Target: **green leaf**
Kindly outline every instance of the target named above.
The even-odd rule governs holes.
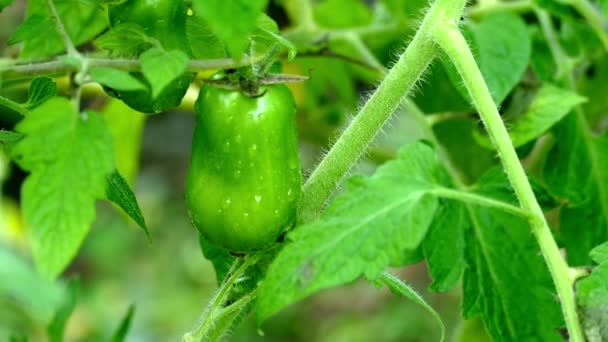
[[[403,21],[408,21],[416,19],[420,19],[424,15],[423,10],[429,6],[429,0],[410,0],[406,1],[400,0],[380,0],[388,9],[392,15]]]
[[[202,234],[199,237],[199,244],[204,256],[207,260],[211,261],[214,267],[216,275],[216,279],[219,286],[223,282],[230,268],[234,262],[236,258],[229,253],[228,251],[213,244],[206,240]]]
[[[50,320],[57,305],[61,302],[64,295],[63,289],[59,283],[49,281],[36,272],[29,261],[24,259],[0,244],[0,283],[0,303],[13,302],[18,302],[21,307],[26,311],[28,316],[40,321],[48,321]],[[0,319],[4,326],[10,326],[10,320],[5,320],[2,314]],[[16,314],[11,312],[11,316]]]
[[[445,326],[438,313],[414,290],[404,282],[399,279],[391,274],[387,272],[383,272],[380,279],[391,291],[397,295],[403,296],[413,301],[422,307],[431,314],[440,327],[441,334],[440,341],[445,341]]]
[[[18,42],[23,42],[20,58],[27,59],[46,58],[65,51],[65,44],[57,31],[55,23],[51,18],[46,1],[38,0],[28,2],[26,19],[21,23],[9,40],[9,44],[14,44]],[[96,1],[63,0],[54,2],[59,16],[72,42],[77,46],[87,42],[101,33],[107,27],[107,21],[102,7],[98,5]]]
[[[599,0],[600,9],[602,14],[605,18],[608,18],[608,0]]]
[[[519,16],[505,13],[489,14],[480,23],[469,23],[468,29],[470,32],[472,49],[479,68],[496,104],[500,105],[513,88],[518,84],[524,73],[530,60],[532,44],[530,34],[525,23]],[[450,63],[449,74],[454,84],[466,99],[470,99],[468,93],[454,67]]]
[[[134,77],[128,72],[116,69],[104,67],[97,67],[90,70],[89,75],[91,76],[92,80],[110,88],[117,90],[130,91],[140,90],[147,91],[147,86]]]
[[[127,334],[129,330],[135,311],[135,307],[132,303],[129,307],[126,313],[117,329],[112,336],[110,342],[124,342]]]
[[[405,251],[417,249],[431,223],[438,199],[428,193],[438,184],[438,166],[434,152],[429,146],[421,142],[405,146],[400,152],[399,158],[380,167],[372,177],[353,177],[347,182],[345,191],[336,197],[318,220],[299,227],[287,235],[289,242],[271,264],[266,278],[259,289],[257,312],[258,322],[262,322],[271,315],[286,306],[319,290],[348,283],[364,275],[373,280],[388,266],[399,263]]]
[[[471,228],[465,233],[467,258],[467,267],[464,272],[462,309],[464,317],[468,319],[480,315],[484,322],[488,333],[497,341],[563,341],[557,330],[563,325],[561,313],[551,278],[534,237],[527,222],[523,219],[497,210],[480,207],[471,207]],[[495,168],[479,180],[473,189],[477,194],[487,196],[508,202],[516,203],[514,193],[501,169]]]
[[[576,289],[577,303],[582,314],[582,322],[585,333],[589,341],[604,341],[608,340],[608,327],[606,323],[608,320],[608,242],[606,242],[594,248],[590,253],[591,258],[598,264],[593,270],[591,274],[576,282]]]
[[[583,136],[583,132],[586,128],[581,125],[578,121],[575,113],[571,113],[553,127],[552,133],[555,138],[556,142],[549,152],[543,167],[543,176],[549,187],[550,192],[555,196],[562,199],[567,199],[569,206],[578,206],[589,200],[591,193],[590,191],[591,183],[595,182],[592,177],[587,176],[592,166],[589,159],[590,152]]]
[[[265,10],[268,0],[233,0],[229,1],[221,0],[194,0],[192,3],[195,16],[200,15],[209,26],[214,34],[221,39],[227,48],[231,56],[239,59],[248,47],[249,41],[249,35],[255,30],[257,18]]]
[[[316,22],[323,27],[339,28],[362,27],[371,24],[372,20],[372,14],[371,12],[364,2],[347,0],[327,0],[320,3],[314,7],[314,17]]]
[[[473,137],[473,131],[475,128],[475,122],[470,119],[463,119],[444,121],[433,127],[436,135],[439,141],[446,149],[457,170],[460,170],[461,174],[465,182],[472,182],[478,179],[486,172],[497,164],[496,153],[480,146]],[[475,163],[470,161],[475,159]]]
[[[106,195],[109,200],[115,203],[127,213],[143,230],[150,241],[151,241],[150,234],[134,194],[129,185],[122,175],[116,170],[107,176],[107,182]]]
[[[187,36],[191,47],[194,58],[198,59],[202,59],[225,58],[227,55],[226,49],[224,44],[219,37],[214,34],[210,27],[202,16],[195,13],[195,14],[187,18],[186,27]]]
[[[68,264],[74,256],[87,233],[95,216],[95,200],[104,197],[105,192],[106,176],[113,170],[112,143],[110,134],[101,116],[93,112],[76,113],[72,104],[67,98],[54,97],[33,110],[16,127],[16,131],[26,136],[13,147],[13,157],[20,167],[30,172],[23,185],[22,192],[22,206],[25,223],[29,228],[32,240],[33,255],[37,265],[43,274],[52,278],[56,277]]]
[[[553,0],[533,0],[533,4],[547,11],[553,15],[561,19],[574,18],[578,17],[578,15],[573,7],[574,6],[569,6],[566,2],[562,2]]]
[[[121,23],[116,25],[95,40],[95,44],[101,49],[109,50],[114,56],[121,57],[127,57],[131,58],[139,56],[143,52],[149,49],[153,46],[153,39],[147,36],[144,30],[140,25],[133,23]]]
[[[36,76],[31,82],[29,89],[28,99],[26,103],[25,102],[25,107],[30,110],[38,106],[47,100],[57,95],[57,88],[55,80],[49,77],[45,76]]]
[[[49,16],[45,15],[37,14],[28,16],[17,28],[10,38],[7,43],[11,45],[30,39],[34,39],[38,33],[45,29],[48,30],[49,27],[53,27],[54,24]]]
[[[281,45],[288,50],[288,59],[287,57],[288,62],[291,62],[295,57],[297,53],[297,49],[295,45],[291,42],[285,38],[278,34],[267,30],[263,30],[270,35]]]
[[[0,130],[0,146],[2,146],[3,150],[10,154],[10,153],[12,149],[23,136],[21,134],[10,131],[8,131]]]
[[[535,26],[530,29],[533,43],[530,65],[539,80],[543,82],[553,82],[557,75],[557,68],[556,63],[542,31],[539,26]]]
[[[67,295],[64,299],[63,303],[60,304],[52,320],[47,328],[47,332],[50,342],[60,342],[64,341],[64,335],[66,324],[77,304],[80,294],[80,281],[76,278],[71,278],[68,284]]]
[[[553,130],[556,140],[555,144],[549,152],[543,167],[543,175],[549,191],[564,204],[560,211],[560,239],[566,247],[568,263],[573,266],[581,266],[588,265],[590,260],[588,255],[591,249],[604,241],[608,240],[608,171],[608,132],[598,137],[593,136],[577,119],[576,113],[572,113],[564,118]]]
[[[549,84],[544,84],[534,96],[528,107],[521,113],[511,113],[508,109],[503,117],[514,147],[519,147],[535,139],[544,133],[571,111],[574,107],[586,101],[585,98],[571,91],[559,88]],[[484,147],[493,149],[494,147],[490,139],[484,131],[483,133],[475,129],[474,134],[476,139]]]
[[[278,26],[274,20],[264,13],[262,13],[258,18],[256,22],[256,29],[251,36],[253,49],[258,53],[263,54],[274,44],[277,43],[288,50],[288,61],[291,61],[295,56],[297,52],[297,48],[292,42],[281,36],[279,31]]]
[[[466,267],[464,234],[470,223],[466,208],[463,204],[456,201],[441,199],[431,226],[423,243],[423,249],[425,258],[433,281],[430,286],[431,291],[445,292],[453,288],[460,279]]]
[[[167,86],[180,77],[186,71],[189,60],[188,56],[184,52],[177,50],[171,51],[167,51],[157,48],[153,48],[143,53],[140,57],[142,72],[151,85],[152,93],[152,98],[157,98]]]
[[[429,73],[425,76],[424,81],[419,84],[420,90],[413,93],[412,98],[424,113],[457,112],[472,111],[472,106],[466,101],[461,92],[457,87],[457,82],[452,83],[448,72],[455,72],[455,70],[450,70],[449,64],[445,55],[435,60],[431,65]],[[443,136],[437,135],[441,138]]]

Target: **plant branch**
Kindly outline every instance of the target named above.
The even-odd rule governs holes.
[[[303,197],[300,211],[299,220],[308,221],[316,216],[341,180],[362,154],[399,104],[404,95],[409,91],[435,56],[436,48],[434,44],[427,36],[428,29],[424,23],[399,60],[387,75],[383,81],[343,133],[326,156],[314,171],[303,187]]]
[[[0,74],[5,78],[12,78],[20,76],[29,76],[41,74],[49,74],[56,75],[79,71],[77,66],[66,64],[61,57],[54,60],[10,65],[0,69]],[[231,59],[223,59],[193,60],[188,63],[187,72],[195,72],[207,70],[235,68],[248,65],[258,59],[253,59],[244,57],[241,61],[237,62]],[[90,57],[80,57],[90,68],[99,67],[109,67],[126,71],[141,71],[141,65],[140,60],[134,59],[88,58]]]
[[[0,96],[0,107],[4,107],[16,112],[24,116],[27,114],[27,109],[23,106],[22,105],[7,98]]]
[[[80,56],[80,54],[75,47],[65,28],[61,19],[58,14],[53,0],[48,0],[47,2],[50,12],[51,16],[55,22],[56,28],[62,39],[64,43],[66,49],[69,56],[75,57]]]
[[[542,211],[512,144],[506,129],[469,47],[466,41],[458,29],[455,22],[448,20],[434,31],[434,36],[437,42],[446,53],[454,64],[460,75],[479,113],[491,139],[502,161],[503,166],[523,209],[533,214],[529,221],[553,279],[559,297],[561,302],[562,310],[571,339],[576,342],[582,342],[584,339],[577,313],[575,299],[572,288],[573,284],[568,272],[568,266],[563,259]]]
[[[220,287],[216,295],[213,299],[209,307],[205,310],[201,321],[192,331],[185,334],[182,340],[186,342],[197,342],[202,341],[215,322],[219,317],[223,316],[222,311],[218,314],[215,314],[225,302],[227,297],[234,285],[248,268],[255,264],[259,258],[259,254],[253,254],[242,258],[237,258],[233,264],[226,278]]]
[[[373,139],[437,54],[437,48],[431,36],[435,26],[442,20],[447,17],[458,20],[466,4],[466,0],[437,0],[433,4],[416,33],[413,39],[394,66],[387,74],[384,79],[311,175],[303,186],[303,195],[298,217],[299,222],[305,222],[314,219],[318,214],[341,180],[364,152]]]

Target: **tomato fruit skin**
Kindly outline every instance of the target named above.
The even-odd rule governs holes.
[[[298,150],[294,100],[288,88],[283,85],[273,85],[261,89],[263,96],[249,97],[238,91],[208,86],[202,87],[196,105],[196,125],[192,147],[192,157],[186,184],[186,202],[191,219],[202,235],[213,243],[235,253],[247,253],[266,248],[273,244],[283,231],[294,223],[301,190],[302,180]]]
[[[187,9],[185,1],[167,0],[128,0],[122,3],[109,7],[109,18],[113,26],[123,23],[133,23],[139,25],[149,37],[157,39],[166,51],[181,50],[191,57],[192,53],[186,33]],[[107,91],[110,96],[117,97],[130,107],[138,111],[146,113],[159,113],[178,106],[187,92],[188,88],[194,77],[193,73],[182,75],[169,84],[156,98],[152,98],[150,85],[141,73],[134,72],[130,74],[148,86],[148,90],[128,91]]]

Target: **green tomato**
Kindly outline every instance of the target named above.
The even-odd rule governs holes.
[[[192,55],[186,32],[187,8],[184,1],[166,0],[129,0],[118,5],[109,7],[109,17],[113,26],[122,23],[133,23],[139,25],[149,37],[156,39],[166,51],[179,50]],[[165,88],[161,94],[153,99],[150,85],[141,73],[130,73],[148,86],[146,90],[132,91],[117,91],[106,88],[106,92],[112,96],[120,99],[131,108],[144,113],[159,113],[178,106],[183,98],[194,76],[193,74],[184,74],[175,80]]]
[[[186,184],[186,201],[190,216],[194,224],[209,241],[232,252],[247,253],[266,248],[273,244],[280,235],[295,222],[295,216],[301,192],[302,179],[298,151],[294,99],[285,85],[272,85],[261,89],[262,95],[257,97],[249,97],[237,91],[205,86],[201,89],[196,105],[196,125],[192,147],[192,157]]]

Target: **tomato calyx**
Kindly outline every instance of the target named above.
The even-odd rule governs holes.
[[[268,74],[261,78],[256,80],[246,79],[239,76],[235,77],[229,77],[230,73],[236,73],[235,69],[230,69],[225,71],[227,75],[220,78],[216,78],[204,79],[203,82],[218,88],[233,90],[238,90],[250,97],[258,97],[264,94],[258,89],[262,86],[275,84],[294,83],[302,82],[310,80],[310,76],[306,76],[290,74]]]

